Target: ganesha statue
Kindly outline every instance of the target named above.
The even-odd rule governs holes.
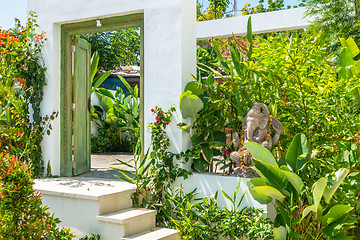
[[[265,104],[261,103],[255,103],[251,110],[247,114],[245,118],[245,122],[243,126],[243,130],[241,134],[235,133],[232,135],[232,139],[233,145],[238,150],[230,153],[230,157],[232,161],[236,163],[235,173],[241,177],[255,177],[256,173],[251,169],[251,156],[243,145],[244,143],[249,142],[254,142],[258,143],[269,150],[278,143],[281,132],[282,126],[281,122],[274,116],[271,115],[269,109]]]

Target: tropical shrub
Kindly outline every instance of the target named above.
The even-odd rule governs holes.
[[[345,202],[337,202],[332,199],[337,190],[348,174],[349,170],[345,168],[341,168],[333,174],[322,177],[313,184],[307,182],[303,182],[304,177],[307,173],[307,164],[310,159],[310,150],[307,144],[307,140],[303,134],[299,134],[295,136],[286,153],[277,161],[267,149],[256,143],[252,142],[245,143],[246,148],[252,154],[255,165],[254,168],[261,177],[251,179],[248,183],[250,192],[255,199],[260,203],[265,204],[274,202],[277,212],[274,224],[274,239],[352,239],[352,237],[346,236],[347,231],[354,227],[354,220],[350,216],[353,209],[350,205]]]
[[[131,87],[120,75],[119,77],[122,81],[130,93],[127,97],[121,88],[117,88],[115,93],[103,88],[99,88],[94,91],[100,99],[100,105],[96,105],[92,107],[92,119],[98,120],[100,122],[96,122],[97,128],[99,135],[97,139],[93,138],[93,143],[98,142],[100,143],[107,142],[106,149],[108,151],[119,151],[123,150],[132,151],[140,134],[139,116],[140,112],[138,96],[138,89],[137,85],[133,90]],[[97,146],[93,144],[93,150]],[[96,87],[97,84],[93,85]]]
[[[10,240],[21,239],[71,239],[75,236],[70,233],[70,229],[59,229],[56,225],[61,221],[48,213],[48,207],[42,205],[42,200],[40,194],[35,192],[33,189],[34,182],[28,167],[25,162],[21,161],[17,158],[8,154],[0,153],[0,239],[6,239]]]
[[[167,217],[166,227],[176,228],[183,239],[241,239],[246,236],[249,239],[272,239],[271,223],[269,219],[263,217],[263,211],[259,209],[249,208],[244,208],[240,209],[239,207],[245,195],[242,195],[238,204],[236,199],[240,185],[239,184],[232,198],[223,192],[224,196],[231,201],[233,205],[231,209],[220,207],[217,203],[217,192],[214,197],[206,198],[196,199],[196,189],[189,193],[185,193],[182,188],[174,189],[170,191],[166,191],[166,201],[164,204],[164,211]]]

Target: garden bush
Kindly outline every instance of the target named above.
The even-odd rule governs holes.
[[[140,112],[139,95],[138,97],[139,91],[137,86],[133,89],[120,75],[119,77],[131,95],[126,96],[122,89],[119,86],[114,93],[104,88],[97,88],[95,91],[101,103],[92,107],[92,114],[91,114],[93,121],[95,121],[99,135],[92,137],[92,152],[111,151],[116,152],[123,151],[132,152],[140,135],[140,131],[139,116]]]
[[[48,207],[42,205],[41,195],[33,190],[34,181],[32,180],[32,176],[26,163],[21,161],[17,158],[8,154],[0,153],[0,239],[15,240],[19,239],[23,240],[32,239],[57,239],[61,240],[72,239],[74,236],[69,229],[60,229],[56,226],[60,221],[48,212]]]
[[[237,200],[240,182],[234,193],[232,198],[222,190],[222,194],[232,203],[231,209],[219,206],[217,202],[218,193],[213,197],[209,198],[205,197],[198,199],[196,189],[190,193],[185,193],[182,187],[166,191],[166,200],[163,205],[164,212],[168,219],[164,223],[166,227],[176,228],[183,239],[234,239],[241,239],[245,237],[250,240],[263,239],[272,239],[272,229],[270,219],[264,217],[262,209],[250,208],[246,207],[241,209],[239,207],[245,195],[244,193],[238,201]]]
[[[0,140],[0,152],[7,152],[27,162],[35,177],[41,176],[44,172],[41,147],[39,147],[45,133],[49,134],[52,127],[50,123],[57,115],[55,112],[50,116],[41,117],[40,113],[40,106],[43,96],[43,88],[45,84],[45,75],[46,67],[41,64],[41,50],[43,45],[46,40],[45,33],[36,33],[37,26],[34,12],[30,12],[30,17],[24,26],[21,25],[19,20],[15,19],[15,27],[8,30],[0,29]]]

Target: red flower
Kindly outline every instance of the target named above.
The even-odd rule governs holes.
[[[18,131],[18,134],[17,134],[19,138],[22,134],[21,131]]]
[[[153,109],[151,109],[151,112],[155,112],[155,110]]]
[[[21,85],[25,85],[26,84],[26,80],[24,79],[18,78],[18,83]]]
[[[171,123],[167,122],[166,121],[166,125],[169,125]]]
[[[226,147],[225,149],[225,154],[227,157],[230,153],[230,152]]]

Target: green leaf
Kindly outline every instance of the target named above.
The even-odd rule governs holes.
[[[195,95],[200,96],[203,92],[204,94],[205,89],[202,88],[201,84],[199,84],[199,83],[195,81],[193,81],[189,82],[186,86],[184,91],[190,90],[188,91],[190,91]]]
[[[99,88],[98,90],[97,88],[97,92],[104,96],[108,97],[112,99],[115,99],[113,93],[108,90],[103,88]]]
[[[329,203],[332,197],[338,188],[345,178],[349,172],[349,170],[345,168],[342,168],[335,172],[336,180],[335,184],[331,187],[330,188],[326,188],[324,192],[324,199],[326,203]]]
[[[289,181],[294,187],[300,196],[301,190],[304,184],[303,183],[302,179],[296,174],[292,172],[282,170],[283,173]]]
[[[178,128],[183,130],[189,133],[190,133],[191,125],[180,125],[178,124],[177,126]]]
[[[192,146],[194,147],[199,145],[205,142],[204,138],[201,133],[197,133],[199,134],[194,134],[191,138]]]
[[[209,164],[202,156],[201,154],[199,159],[194,159],[193,162],[194,166],[193,164],[195,170],[199,172],[204,172],[207,168],[209,165]]]
[[[285,156],[285,159],[294,172],[302,169],[305,164],[309,161],[310,157],[310,151],[306,138],[304,134],[297,134],[294,138]]]
[[[353,58],[357,56],[360,52],[360,50],[356,43],[352,37],[350,37],[346,40],[347,46],[351,51]]]
[[[351,206],[347,205],[338,205],[340,204],[333,206],[326,215],[322,216],[320,219],[324,225],[330,224],[332,222],[336,220],[349,212],[353,209]]]
[[[247,184],[249,191],[253,198],[261,204],[266,204],[270,202],[271,200],[267,197],[263,195],[261,195],[254,191],[253,189],[258,186],[264,186],[268,185],[264,182],[264,180],[260,178],[252,178],[251,180],[247,182]]]
[[[256,171],[263,177],[265,182],[275,188],[281,191],[285,188],[287,183],[288,183],[288,180],[282,170],[269,164],[254,159],[255,167]]]
[[[97,77],[92,81],[92,87],[90,95],[95,92],[96,89],[111,75],[112,71],[108,71],[108,72],[103,73]]]
[[[324,178],[320,178],[317,182],[315,182],[312,188],[314,204],[315,208],[315,212],[317,212],[322,196],[323,198],[324,191],[327,183],[327,179],[326,177],[322,177]]]
[[[339,74],[339,75],[342,79],[346,79],[348,75],[347,72],[347,66],[350,66],[354,64],[354,59],[353,61],[352,53],[350,49],[346,47],[345,48],[343,47],[340,52],[339,65],[341,68]]]
[[[301,222],[311,211],[315,212],[316,210],[316,209],[315,205],[312,205],[308,206],[303,210],[302,215]]]
[[[211,161],[213,157],[213,153],[210,147],[209,148],[209,144],[205,144],[207,145],[203,145],[202,148],[202,154],[205,160],[209,163],[211,163]]]
[[[127,89],[133,97],[137,98],[138,97],[138,93],[134,92],[134,91],[127,81],[120,75],[118,75],[118,76]]]
[[[180,104],[180,110],[184,119],[185,118],[192,117],[195,121],[197,113],[201,111],[202,110],[204,106],[202,100],[197,96],[193,94],[192,93],[190,90],[183,92],[180,96],[180,101],[179,106]]]
[[[217,59],[221,61],[222,61],[224,60],[221,53],[217,43],[217,41],[218,40],[214,39],[212,41],[214,47],[213,48],[216,54]]]
[[[95,75],[97,71],[99,60],[99,55],[97,51],[95,51],[92,56],[91,61],[91,68],[90,66],[91,76],[91,82],[93,82],[92,80],[93,80]]]
[[[249,61],[252,61],[252,55],[253,43],[252,28],[251,19],[251,15],[248,19],[247,26],[247,40],[248,40],[250,44],[249,49],[247,54]]]
[[[222,192],[225,198],[226,198],[230,201],[233,202],[233,200],[227,193],[222,190]]]
[[[226,136],[224,132],[219,131],[215,131],[211,134],[212,136],[212,137],[211,141],[213,142],[217,142],[221,144],[224,144],[226,140]]]
[[[253,142],[248,142],[244,144],[247,149],[251,154],[254,158],[265,163],[267,163],[273,166],[278,166],[275,159],[269,150],[257,143]]]
[[[213,73],[210,73],[205,82],[205,84],[210,85],[214,83],[214,77]]]
[[[278,227],[273,229],[274,239],[277,240],[286,240],[287,235],[287,231],[285,227],[284,226],[280,226]]]
[[[254,188],[253,187],[253,191],[260,195],[266,196],[268,197],[279,201],[282,202],[285,200],[285,197],[281,192],[274,188],[270,186],[259,186]]]

